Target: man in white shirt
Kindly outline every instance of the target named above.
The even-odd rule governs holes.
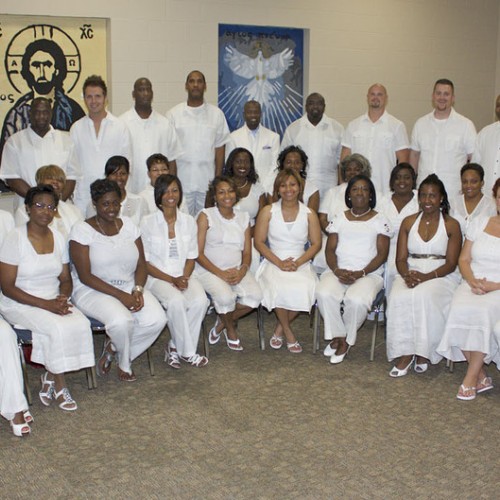
[[[368,109],[367,113],[350,122],[347,127],[342,143],[341,159],[353,153],[363,154],[369,161],[372,168],[372,175],[371,179],[376,189],[377,194],[384,195],[390,193],[390,173],[397,163],[407,162],[409,157],[409,144],[406,129],[403,122],[386,112],[388,96],[386,89],[381,83],[374,83],[368,90],[367,97]]]
[[[155,153],[161,153],[169,159],[169,169],[171,173],[176,174],[176,159],[180,152],[179,145],[176,132],[166,117],[152,109],[153,93],[152,85],[149,79],[142,77],[135,81],[132,96],[135,102],[132,108],[119,117],[126,125],[130,134],[133,158],[131,168],[131,174],[128,184],[127,189],[134,193],[138,193],[150,183],[145,166],[147,158]]]
[[[485,173],[484,182],[484,191],[489,196],[496,181],[500,176],[500,121],[497,121],[485,127],[478,133],[474,152],[471,160],[480,164],[483,168]],[[495,112],[498,120],[500,120],[500,95],[496,97]]]
[[[244,115],[245,125],[231,133],[231,141],[226,147],[226,160],[231,151],[239,147],[245,148],[251,152],[254,158],[255,166],[261,185],[268,191],[270,186],[274,181],[278,155],[280,150],[280,138],[278,134],[261,125],[261,106],[259,101],[251,100],[244,104]]]
[[[461,168],[470,160],[474,151],[476,136],[476,131],[472,121],[461,115],[452,108],[455,100],[453,83],[447,79],[440,79],[435,82],[432,97],[434,111],[418,119],[413,129],[411,143],[410,162],[418,174],[417,183],[420,184],[428,175],[435,173],[443,182],[450,200],[461,192],[460,172]]]
[[[204,101],[204,95],[206,91],[206,82],[204,74],[195,70],[188,74],[185,85],[188,96],[187,102],[180,103],[167,113],[167,117],[177,132],[182,152],[177,159],[177,174],[181,181],[189,213],[194,216],[204,207],[206,194],[209,183],[215,176],[221,174],[225,157],[225,145],[230,139],[228,126],[224,115],[220,109]]]
[[[289,125],[285,132],[281,146],[282,150],[292,145],[298,146],[306,152],[308,159],[307,179],[319,187],[321,199],[328,189],[338,184],[338,163],[340,158],[341,144],[344,128],[340,123],[324,114],[325,108],[325,98],[318,93],[312,93],[307,97],[305,106],[306,110],[306,115]]]
[[[77,163],[73,155],[73,146],[69,133],[64,131],[56,130],[50,125],[52,114],[52,108],[49,100],[43,97],[39,97],[32,100],[30,112],[30,127],[14,134],[7,139],[3,153],[0,171],[0,176],[18,196],[15,203],[17,207],[21,202],[29,188],[36,186],[36,172],[39,167],[51,164],[57,165],[64,170],[67,179],[62,197],[64,201],[70,197],[75,187],[75,182],[80,174]]]
[[[83,87],[84,100],[89,114],[76,122],[71,126],[70,133],[81,170],[81,176],[76,185],[74,200],[75,204],[84,214],[90,201],[90,184],[97,179],[103,178],[106,161],[113,156],[120,155],[130,160],[131,156],[131,147],[129,133],[123,122],[106,110],[107,92],[107,85],[100,76],[92,75],[85,80]]]

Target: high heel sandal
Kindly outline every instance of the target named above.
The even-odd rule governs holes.
[[[240,339],[234,340],[228,338],[226,329],[225,331],[224,329],[224,335],[226,339],[227,346],[232,350],[237,351],[241,351],[244,349],[241,345]]]
[[[20,424],[15,424],[11,419],[10,423],[12,430],[13,434],[18,437],[23,437],[26,435],[30,434],[31,430],[30,426],[25,422]]]
[[[102,353],[99,359],[96,364],[96,372],[99,377],[103,377],[108,375],[110,371],[112,363],[115,357],[115,353],[112,349],[111,339],[108,338],[104,343]]]
[[[24,418],[26,423],[29,424],[33,422],[34,422],[34,418],[30,412],[31,411],[27,410],[23,412]]]
[[[222,333],[226,333],[226,329],[224,328],[219,332],[217,332],[217,328],[220,324],[220,320],[218,316],[214,325],[210,331],[208,336],[208,340],[210,345],[214,345],[218,343],[222,334]]]
[[[408,364],[405,368],[400,369],[395,366],[391,369],[390,374],[389,372],[390,377],[397,378],[402,377],[407,375],[415,359],[414,355],[410,360]],[[418,373],[424,373],[422,372],[418,372],[416,368],[415,367],[415,371]]]
[[[63,397],[63,401],[58,404],[59,408],[66,411],[73,411],[77,410],[77,404],[72,397],[69,391],[65,386],[58,392],[54,392],[54,396],[56,401],[61,396]]]
[[[41,401],[44,406],[50,406],[51,402],[54,398],[54,381],[47,379],[48,372],[45,372],[41,377],[42,388],[39,392],[39,397]],[[49,388],[45,391],[43,390],[46,385]]]
[[[181,367],[180,361],[179,359],[179,355],[175,348],[169,347],[171,346],[167,344],[166,348],[165,349],[165,356],[164,361],[172,368],[176,369],[180,369]]]

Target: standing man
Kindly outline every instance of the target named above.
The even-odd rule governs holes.
[[[216,175],[221,175],[225,157],[225,145],[230,139],[228,127],[224,115],[220,109],[204,101],[204,96],[207,87],[205,77],[202,72],[194,70],[188,74],[185,85],[188,96],[187,102],[178,104],[167,113],[167,117],[177,132],[182,152],[177,159],[177,173],[182,183],[184,195],[190,214],[194,216],[204,207],[206,194],[209,183]]]
[[[348,124],[342,144],[342,150],[341,159],[353,153],[361,154],[369,160],[372,168],[372,180],[378,194],[389,194],[390,190],[389,182],[392,169],[399,163],[408,161],[409,155],[409,144],[406,129],[403,122],[386,112],[388,95],[385,87],[379,83],[375,83],[368,90],[367,97],[368,109],[367,113],[355,119]]]
[[[418,119],[413,129],[411,143],[410,162],[418,174],[417,182],[419,183],[429,175],[435,173],[443,182],[450,200],[461,192],[460,170],[463,165],[470,161],[475,146],[476,130],[472,121],[459,114],[452,108],[455,100],[453,82],[447,79],[440,79],[435,82],[432,97],[434,111]]]
[[[75,205],[85,214],[90,200],[90,184],[97,179],[104,177],[105,164],[110,157],[118,155],[125,156],[127,160],[131,158],[131,149],[129,133],[124,123],[106,110],[107,94],[107,86],[101,76],[93,75],[84,80],[83,91],[85,104],[88,110],[88,115],[80,119],[71,127],[70,134],[75,147],[75,152],[81,168],[81,176],[76,185],[74,200]]]
[[[4,149],[0,171],[0,176],[18,196],[16,203],[22,202],[29,188],[36,186],[35,176],[39,167],[51,164],[57,165],[65,171],[67,180],[63,193],[63,201],[70,197],[75,187],[75,181],[79,177],[80,172],[73,156],[73,146],[69,133],[55,129],[51,126],[52,108],[49,99],[42,97],[38,97],[32,100],[29,114],[30,124],[28,128],[19,131],[8,138]]]
[[[485,172],[484,183],[485,193],[491,196],[491,190],[496,181],[500,176],[500,121],[497,121],[485,127],[478,133],[475,149],[472,160],[478,163],[483,167]],[[495,108],[495,113],[498,120],[500,120],[500,94],[496,99]]]
[[[285,132],[281,146],[282,150],[291,145],[299,146],[306,152],[308,159],[307,179],[319,187],[321,199],[328,189],[338,184],[338,166],[341,149],[341,142],[344,131],[343,127],[340,123],[324,114],[325,108],[325,99],[320,93],[312,93],[307,97],[305,106],[306,110],[306,115],[289,125]]]
[[[135,102],[134,107],[119,117],[125,124],[130,134],[133,158],[130,178],[128,183],[130,191],[134,193],[140,193],[150,182],[146,165],[146,161],[152,154],[161,153],[169,159],[168,165],[170,173],[176,174],[176,159],[180,152],[176,132],[166,117],[152,109],[153,93],[151,81],[145,77],[135,80],[132,96]]]
[[[254,100],[249,100],[244,106],[243,116],[246,124],[231,133],[231,140],[226,149],[226,159],[232,150],[238,147],[245,148],[251,152],[254,158],[255,166],[257,172],[259,176],[259,181],[266,191],[272,192],[272,186],[275,176],[276,164],[280,149],[280,138],[278,134],[261,125],[261,106],[259,102]]]

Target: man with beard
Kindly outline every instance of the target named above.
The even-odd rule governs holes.
[[[63,84],[67,74],[67,67],[65,55],[59,45],[52,40],[40,39],[32,42],[28,45],[22,58],[21,68],[21,74],[31,91],[21,97],[9,111],[5,117],[0,142],[0,152],[2,151],[6,140],[13,134],[29,126],[30,120],[30,107],[32,100],[36,97],[44,97],[50,100],[52,104],[52,112],[51,125],[56,129],[68,131],[73,123],[85,115],[84,111],[78,103],[65,94]]]
[[[176,159],[180,152],[178,139],[175,130],[166,117],[152,109],[153,93],[151,81],[147,78],[142,77],[135,81],[132,96],[135,102],[132,108],[119,117],[125,123],[130,133],[133,155],[131,173],[129,181],[130,191],[134,193],[140,193],[150,182],[146,165],[147,160],[152,154],[161,153],[169,159],[168,164],[169,173],[176,174]]]
[[[389,179],[391,171],[397,163],[407,162],[409,158],[409,144],[405,124],[385,111],[388,97],[386,89],[383,85],[376,83],[369,87],[367,97],[368,111],[348,124],[342,143],[341,159],[353,153],[359,153],[368,159],[372,168],[372,174],[371,179],[376,189],[377,194],[385,195],[390,193]]]

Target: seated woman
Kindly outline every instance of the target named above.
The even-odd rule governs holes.
[[[190,215],[180,212],[179,208],[182,202],[182,185],[176,176],[166,174],[158,177],[155,186],[155,197],[157,205],[157,212],[145,217],[141,224],[141,236],[144,244],[146,263],[149,275],[146,286],[165,308],[171,338],[166,348],[165,359],[171,367],[177,369],[181,367],[180,359],[196,367],[205,366],[208,362],[207,357],[198,355],[196,351],[202,322],[207,310],[209,302],[203,288],[192,274],[198,253],[196,221]]]
[[[72,291],[72,285],[66,241],[62,235],[49,227],[60,200],[51,186],[42,185],[29,189],[25,199],[29,220],[25,226],[17,227],[7,235],[0,251],[0,283],[3,295],[0,305],[0,313],[11,325],[31,330],[33,347],[31,359],[35,362],[44,365],[47,371],[42,375],[42,389],[39,394],[42,403],[48,407],[54,399],[62,410],[73,411],[78,407],[67,389],[64,373],[93,366],[95,362],[90,324],[87,318],[68,301]]]
[[[405,376],[415,361],[415,373],[424,373],[428,368],[428,363],[437,364],[443,358],[436,351],[443,332],[453,294],[459,282],[459,277],[456,268],[462,240],[461,230],[457,221],[448,215],[449,205],[446,191],[442,182],[434,173],[423,180],[419,187],[418,194],[420,212],[405,218],[401,225],[397,245],[396,264],[399,275],[396,276],[388,302],[387,343],[387,354],[389,361],[399,358],[390,372],[391,377]]]
[[[50,225],[51,230],[53,228],[60,232],[67,241],[72,226],[78,221],[83,220],[83,216],[78,208],[70,202],[61,199],[66,183],[66,176],[63,169],[55,165],[41,166],[37,171],[35,176],[37,185],[43,184],[52,186],[59,199],[57,210],[54,214],[54,217]],[[15,221],[17,226],[23,225],[27,223],[29,219],[25,205],[20,207],[16,210],[15,217]]]
[[[120,189],[120,209],[119,216],[122,217],[124,216],[130,218],[138,227],[143,216],[148,214],[148,209],[147,204],[141,196],[133,193],[127,192],[126,187],[129,178],[130,170],[130,164],[127,158],[117,155],[108,159],[105,166],[105,178],[109,180],[117,183]],[[96,215],[94,204],[92,201],[87,208],[86,217],[90,218]]]
[[[335,216],[327,228],[329,234],[326,247],[326,261],[329,268],[322,275],[316,291],[316,295],[319,309],[324,319],[325,329],[325,339],[330,341],[324,352],[325,356],[329,356],[332,364],[342,363],[350,348],[355,344],[358,330],[366,319],[370,306],[383,286],[383,265],[387,258],[392,231],[385,217],[374,209],[376,202],[376,195],[374,186],[370,179],[362,174],[350,178],[345,194],[345,202],[349,209]]]
[[[317,279],[312,267],[311,260],[321,247],[321,231],[316,213],[301,203],[303,186],[303,180],[298,171],[290,168],[286,168],[278,173],[275,180],[273,197],[278,200],[262,209],[257,220],[254,239],[256,248],[264,258],[255,276],[263,291],[262,305],[269,310],[274,310],[278,321],[270,341],[271,348],[280,349],[286,340],[288,352],[299,353],[303,351],[291,328],[291,324],[301,311],[309,312],[314,302],[315,288]]]
[[[278,165],[277,170],[277,175],[286,168],[290,168],[298,172],[301,177],[304,181],[304,186],[302,192],[301,199],[304,205],[305,205],[316,213],[318,212],[320,202],[319,189],[314,183],[306,180],[308,162],[308,158],[305,152],[298,146],[293,146],[293,145],[286,148],[280,153],[277,161]],[[273,192],[270,197],[272,202],[278,201],[277,195],[275,189],[275,183],[271,188]]]
[[[459,267],[464,280],[454,294],[444,334],[438,348],[438,353],[453,361],[467,361],[468,365],[467,371],[457,394],[459,400],[474,400],[477,394],[493,389],[492,379],[485,372],[484,365],[494,361],[500,368],[500,336],[493,330],[500,320],[500,193],[500,178],[492,188],[496,201],[497,215],[490,217],[477,217],[469,224],[464,245],[459,258]]]
[[[109,338],[105,341],[103,351],[96,368],[99,376],[108,375],[116,355],[118,359],[118,377],[120,381],[133,382],[136,378],[131,366],[132,361],[148,349],[160,334],[166,322],[165,314],[161,306],[151,293],[143,288],[147,277],[147,273],[143,247],[138,228],[128,217],[119,218],[121,191],[116,182],[107,179],[94,181],[90,186],[91,198],[97,215],[74,225],[70,235],[70,255],[74,266],[73,273],[75,284],[73,296],[74,303],[88,316],[96,319],[105,325],[106,332]]]
[[[260,289],[249,269],[251,257],[251,231],[248,212],[234,210],[234,206],[239,200],[234,179],[224,176],[218,176],[212,181],[211,188],[216,207],[202,209],[197,218],[198,230],[198,242],[199,254],[196,267],[196,275],[207,293],[211,295],[218,318],[209,335],[209,341],[212,345],[218,342],[222,333],[224,333],[228,347],[236,351],[243,350],[236,328],[237,320],[259,306],[262,296]]]
[[[474,218],[486,216],[487,217],[496,215],[496,208],[494,199],[488,194],[491,186],[487,186],[488,192],[486,196],[481,192],[484,185],[484,170],[482,166],[476,163],[468,163],[462,167],[460,173],[461,177],[462,193],[450,200],[450,215],[459,221],[463,234],[465,235],[469,224]]]
[[[397,241],[400,227],[404,218],[418,211],[418,194],[416,190],[416,172],[409,163],[401,162],[392,170],[390,178],[390,187],[392,194],[383,198],[378,205],[378,210],[386,216],[393,230],[385,274],[386,293],[387,297],[390,293],[394,279],[397,273],[396,264],[396,257]]]

